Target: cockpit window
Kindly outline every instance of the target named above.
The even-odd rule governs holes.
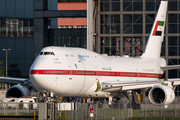
[[[40,52],[40,55],[43,55],[43,52]]]
[[[44,52],[44,55],[56,55],[52,52]]]
[[[40,55],[56,55],[52,52],[40,52]]]
[[[44,55],[51,55],[51,52],[44,52]]]

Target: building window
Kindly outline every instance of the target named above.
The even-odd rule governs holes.
[[[177,47],[168,47],[168,56],[177,56]]]
[[[111,2],[111,11],[120,11],[120,2]]]
[[[118,56],[120,55],[120,37],[102,37],[100,38],[101,40],[101,54],[115,55]]]
[[[166,49],[165,51],[166,45],[166,39],[165,38],[167,37],[164,37],[162,44],[161,51],[161,56],[166,56]]]
[[[168,32],[171,33],[177,33],[177,24],[168,24]]]
[[[32,19],[25,19],[9,18],[0,18],[0,36],[11,37],[34,37],[34,20]]]
[[[108,37],[101,37],[101,45],[102,47],[109,46],[110,46],[110,38]]]
[[[146,32],[148,35],[151,31],[153,24],[153,23],[155,19],[155,15],[153,14],[146,14],[145,20],[146,18],[145,22],[146,20]]]
[[[158,11],[160,5],[160,1],[158,2],[156,2],[156,11]]]
[[[168,11],[177,11],[177,4],[178,6],[177,1],[170,2],[169,0],[168,5]]]
[[[132,2],[123,2],[123,11],[132,11]]]
[[[49,39],[48,38],[49,45],[56,46],[60,46],[73,47],[77,47],[86,48],[87,46],[86,30],[85,28],[78,29],[62,28],[60,29],[48,29]]]
[[[141,33],[142,35],[143,31],[142,19],[142,17],[143,19],[142,14],[134,14],[133,17],[133,32],[134,34],[139,33]]]
[[[168,55],[171,56],[177,56],[178,53],[177,49],[178,45],[178,37],[174,36],[170,37],[168,37]]]
[[[168,22],[171,23],[177,23],[177,14],[168,14]]]
[[[168,14],[168,23],[169,21],[168,26],[168,32],[171,33],[177,33],[178,29],[177,31],[177,14]]]
[[[101,5],[100,7],[102,12],[103,11],[109,11],[110,10],[109,7],[109,2],[101,2],[100,6]]]
[[[168,73],[169,78],[177,78],[178,77],[177,74],[177,70],[169,70]],[[177,65],[177,59],[168,59],[168,65]]]
[[[132,15],[130,14],[127,14],[123,15],[123,32],[124,34],[128,34],[132,33]]]
[[[142,19],[142,17],[143,19],[142,14],[133,14],[135,15],[129,14],[124,14],[123,17],[123,33],[125,34],[129,34],[134,33],[135,34],[139,33],[143,33]]]
[[[154,2],[146,2],[146,11],[154,11],[155,9],[155,7]]]
[[[143,9],[142,4],[143,6],[142,2],[133,2],[133,11],[142,11],[143,10],[142,7]]]
[[[105,1],[101,1],[100,6],[101,9],[100,10],[104,12],[104,11],[108,12],[106,11],[120,11],[120,0],[113,0],[111,1],[107,0]]]
[[[142,37],[133,37],[135,38],[128,37],[124,37],[123,40],[123,55],[136,56],[140,56],[143,52],[143,48],[142,45],[143,47],[143,42]]]
[[[101,34],[120,34],[120,15],[118,14],[108,14],[110,15],[105,14],[100,16],[101,25],[101,29],[99,30],[101,30]]]

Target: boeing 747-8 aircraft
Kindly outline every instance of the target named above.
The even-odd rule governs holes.
[[[55,95],[60,96],[67,96],[93,98],[107,98],[111,99],[114,97],[121,98],[123,92],[130,90],[137,90],[147,88],[152,88],[149,92],[149,98],[152,103],[156,105],[164,104],[166,108],[170,103],[172,103],[175,97],[174,91],[175,87],[180,84],[180,79],[170,79],[163,81],[159,80],[160,76],[164,73],[164,70],[175,69],[180,68],[180,66],[167,66],[165,59],[160,57],[161,48],[161,44],[163,41],[165,24],[167,8],[167,1],[161,1],[161,3],[149,37],[147,45],[143,54],[139,57],[135,58],[125,57],[121,57],[103,56],[94,52],[84,49],[80,48],[62,47],[56,47],[52,46],[43,48],[40,53],[34,62],[30,69],[29,75],[30,77],[30,81],[34,88],[41,92],[49,92]],[[12,88],[7,92],[7,96],[12,92]],[[24,82],[26,80],[23,80],[18,83]]]

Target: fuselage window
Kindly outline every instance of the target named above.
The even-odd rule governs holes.
[[[69,55],[67,54],[64,56],[69,57]]]

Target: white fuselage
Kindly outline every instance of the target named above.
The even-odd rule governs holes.
[[[106,97],[107,93],[102,91],[96,92],[95,91],[97,87],[97,81],[101,82],[110,81],[140,81],[156,80],[164,73],[160,70],[160,66],[166,66],[165,60],[161,58],[157,59],[143,58],[116,57],[110,56],[102,56],[98,54],[88,50],[79,48],[57,47],[47,47],[42,50],[40,54],[36,59],[30,69],[30,78],[31,82],[35,88],[39,91],[44,92],[51,92],[56,95],[63,96],[70,96],[89,97],[87,96],[96,97]],[[126,88],[122,89],[126,91]]]

